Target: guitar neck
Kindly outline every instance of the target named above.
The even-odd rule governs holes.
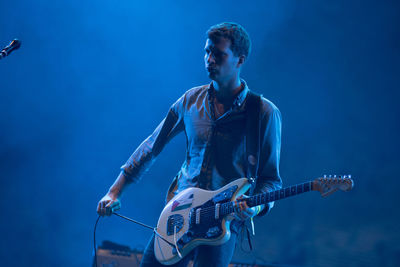
[[[273,191],[256,195],[250,197],[243,200],[246,201],[248,206],[252,207],[283,199],[289,197],[308,192],[312,190],[312,180],[307,182],[303,183]],[[228,202],[221,205],[221,214],[226,215],[234,212],[233,202]]]
[[[304,183],[295,185],[277,190],[269,192],[256,195],[246,199],[246,201],[249,207],[252,207],[278,200],[293,196],[307,192],[311,191],[312,189],[312,181],[309,181]]]

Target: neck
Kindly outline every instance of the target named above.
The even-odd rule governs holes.
[[[234,77],[236,78],[223,82],[217,81],[213,81],[213,87],[215,90],[218,101],[222,103],[226,102],[230,102],[240,91],[242,89],[241,82],[239,76]]]

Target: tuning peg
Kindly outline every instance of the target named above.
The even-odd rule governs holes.
[[[336,175],[334,175],[334,178],[336,178]]]
[[[351,178],[351,175],[348,175],[348,178]]]
[[[333,175],[329,175],[329,178],[333,177],[331,176]]]
[[[339,178],[342,178],[342,175],[339,175]]]
[[[326,173],[323,178],[326,178],[327,177]]]

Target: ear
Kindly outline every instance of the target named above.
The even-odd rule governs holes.
[[[246,56],[242,55],[238,57],[240,58],[239,59],[237,65],[238,68],[242,66],[244,63],[246,59]]]

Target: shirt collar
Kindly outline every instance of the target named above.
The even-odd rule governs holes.
[[[241,107],[245,100],[249,91],[249,89],[246,82],[242,79],[241,78],[241,83],[244,87],[240,93],[237,96],[233,102],[233,108],[237,108]],[[213,99],[215,96],[215,91],[212,85],[212,81],[208,86],[209,100],[213,100]]]

